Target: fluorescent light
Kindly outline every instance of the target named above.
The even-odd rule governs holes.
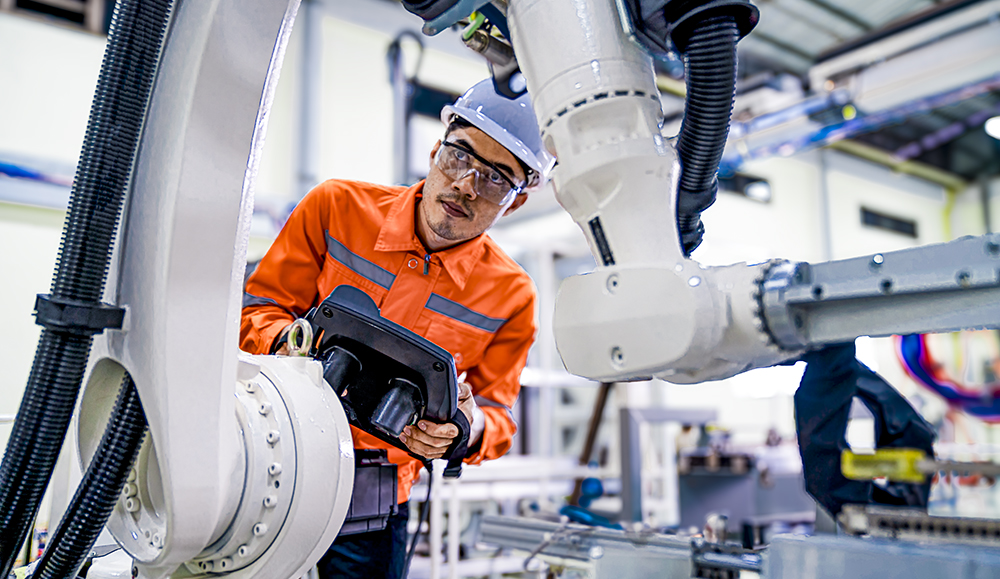
[[[762,202],[769,202],[771,198],[771,189],[769,183],[765,180],[751,182],[744,188],[744,194],[751,199]]]
[[[987,120],[984,125],[986,133],[992,137],[996,139],[1000,140],[1000,116],[996,116]]]

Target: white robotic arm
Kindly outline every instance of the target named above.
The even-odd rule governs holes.
[[[553,177],[558,199],[584,231],[599,265],[595,272],[567,279],[560,289],[555,311],[555,332],[560,353],[570,372],[603,381],[658,377],[677,382],[693,382],[726,377],[753,367],[774,364],[795,354],[776,347],[762,330],[756,295],[767,265],[705,268],[685,256],[675,218],[680,167],[674,145],[660,133],[662,114],[650,56],[628,35],[623,4],[605,0],[569,3],[522,0],[510,3],[507,14],[518,60],[528,85],[545,142],[560,160]]]
[[[651,60],[636,36],[648,35],[636,18],[655,20],[677,4],[676,17],[727,4],[739,11],[739,2],[590,0],[571,3],[515,0],[508,6],[507,15],[515,52],[528,86],[546,145],[559,159],[553,178],[558,200],[584,231],[599,266],[594,272],[565,279],[557,299],[554,324],[558,349],[569,372],[601,381],[628,380],[655,377],[682,384],[718,379],[791,359],[810,346],[853,340],[856,336],[1000,326],[999,236],[991,236],[813,266],[777,260],[764,264],[705,267],[686,257],[686,232],[678,232],[681,168],[674,143],[660,134],[661,114]],[[666,31],[678,29],[668,21]]]

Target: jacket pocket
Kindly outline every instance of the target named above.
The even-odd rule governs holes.
[[[327,256],[317,285],[320,301],[325,300],[339,285],[349,285],[365,291],[375,302],[377,306],[381,307],[384,300],[388,293],[387,289],[362,276],[339,262]]]
[[[431,319],[425,337],[452,354],[459,374],[471,367],[479,363],[493,338],[494,333],[472,327],[465,323],[431,311]]]

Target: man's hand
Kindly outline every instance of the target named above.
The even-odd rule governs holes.
[[[410,451],[419,456],[429,459],[435,459],[442,458],[454,440],[459,434],[458,426],[451,424],[440,424],[425,420],[421,420],[415,425],[409,425],[405,427],[400,435],[400,439]],[[469,422],[471,433],[468,445],[472,446],[480,439],[485,426],[485,417],[476,404],[471,387],[468,383],[462,382],[459,386],[458,406]]]
[[[280,346],[274,353],[274,355],[289,356],[289,350],[288,341],[283,341]],[[288,334],[291,326],[291,323],[282,330],[282,331],[278,339],[280,339]]]

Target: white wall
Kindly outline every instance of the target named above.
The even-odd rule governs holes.
[[[6,14],[0,14],[0,132],[0,159],[37,160],[47,167],[60,167],[65,174],[75,165],[85,133],[90,104],[97,78],[105,43],[104,37]],[[4,280],[0,286],[0,350],[0,414],[15,414],[29,373],[40,330],[32,317],[35,295],[49,291],[62,228],[63,211],[0,202],[0,271],[4,271]],[[10,424],[0,426],[0,445],[5,445],[10,431]],[[0,193],[18,183],[0,176]],[[48,199],[53,187],[36,189]]]
[[[96,84],[106,41],[105,37],[77,30],[59,27],[22,17],[0,13],[0,76],[3,88],[0,92],[0,154],[11,152],[47,160],[54,160],[75,165],[85,133],[91,101]]]
[[[0,286],[0,357],[0,414],[16,414],[30,370],[41,328],[35,324],[32,315],[36,294],[49,292],[61,234],[63,215],[61,211],[0,203],[0,248],[0,271],[4,271],[4,280]],[[10,430],[10,424],[2,424],[0,430],[0,448],[5,446]]]
[[[772,198],[769,203],[761,203],[739,195],[723,191],[719,193],[717,200],[702,216],[706,230],[704,243],[693,254],[693,258],[709,265],[720,265],[743,261],[758,263],[778,256],[791,260],[814,261],[822,259],[822,244],[819,228],[820,221],[824,218],[819,197],[820,173],[817,167],[817,153],[807,153],[794,158],[774,158],[755,162],[742,169],[745,173],[768,180],[771,186]]]

